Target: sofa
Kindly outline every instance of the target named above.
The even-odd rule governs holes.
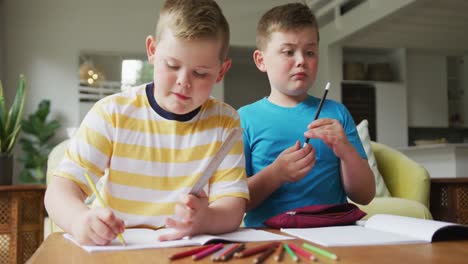
[[[426,169],[397,150],[383,144],[375,142],[371,142],[371,148],[375,155],[378,168],[389,191],[392,197],[376,197],[366,206],[358,205],[367,214],[364,220],[375,214],[381,213],[399,215],[427,219],[432,219],[432,215],[429,211],[430,177]]]

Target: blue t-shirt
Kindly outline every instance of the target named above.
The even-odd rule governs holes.
[[[318,107],[320,100],[310,95],[306,100],[291,108],[283,107],[274,104],[265,98],[239,109],[241,120],[241,125],[244,130],[244,143],[246,162],[247,177],[254,175],[270,164],[286,149],[294,145],[297,140],[301,140],[301,146],[305,139],[303,134],[307,129],[307,125],[312,122]],[[296,208],[309,205],[346,203],[346,195],[342,183],[340,169],[340,160],[334,153],[322,140],[312,138],[309,142],[315,150],[316,156],[316,162],[313,168],[304,178],[297,182],[285,184],[276,190],[262,203],[256,208],[248,212],[243,221],[247,227],[261,227],[266,219],[283,212]],[[350,143],[354,146],[361,157],[367,159],[364,149],[357,133],[355,124],[349,112],[344,105],[332,100],[325,100],[319,118],[330,118],[338,120],[342,125]]]

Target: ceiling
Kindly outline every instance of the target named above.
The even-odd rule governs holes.
[[[342,41],[348,46],[386,48],[399,48],[404,47],[409,49],[426,50],[432,52],[440,52],[445,54],[462,55],[468,55],[468,0],[418,0],[413,4],[408,6],[350,36]]]

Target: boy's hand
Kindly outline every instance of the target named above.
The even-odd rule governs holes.
[[[280,177],[280,185],[281,185],[287,182],[295,182],[301,180],[313,167],[316,161],[315,156],[315,152],[311,145],[306,143],[302,149],[299,141],[296,141],[295,145],[292,146],[283,151],[276,159],[273,164],[274,169]]]
[[[318,138],[324,141],[325,144],[330,147],[337,156],[342,159],[352,146],[349,142],[345,134],[341,123],[334,119],[325,118],[323,119],[319,119],[314,121],[308,125],[308,130],[304,134],[305,137],[310,138]]]
[[[159,238],[160,241],[173,240],[180,239],[186,236],[192,236],[203,232],[203,225],[209,223],[206,219],[206,215],[208,214],[209,205],[207,196],[204,191],[197,196],[191,194],[185,195],[181,198],[180,202],[176,204],[175,211],[175,218],[166,218],[166,226],[176,229],[177,231],[173,233],[162,235]]]
[[[125,226],[124,221],[116,217],[112,210],[105,208],[92,208],[85,212],[80,218],[73,222],[71,232],[74,238],[82,245],[108,245],[112,240],[116,238],[117,234],[124,232]]]

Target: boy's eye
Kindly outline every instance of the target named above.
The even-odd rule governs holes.
[[[313,51],[307,51],[306,54],[307,56],[314,57],[315,56],[315,52]]]
[[[207,74],[208,73],[195,71],[193,72],[194,76],[202,78],[207,76]]]
[[[282,54],[289,56],[293,55],[295,53],[291,50],[285,50],[281,52],[284,53]]]
[[[180,67],[175,64],[168,62],[166,62],[166,66],[171,69],[177,69]]]

